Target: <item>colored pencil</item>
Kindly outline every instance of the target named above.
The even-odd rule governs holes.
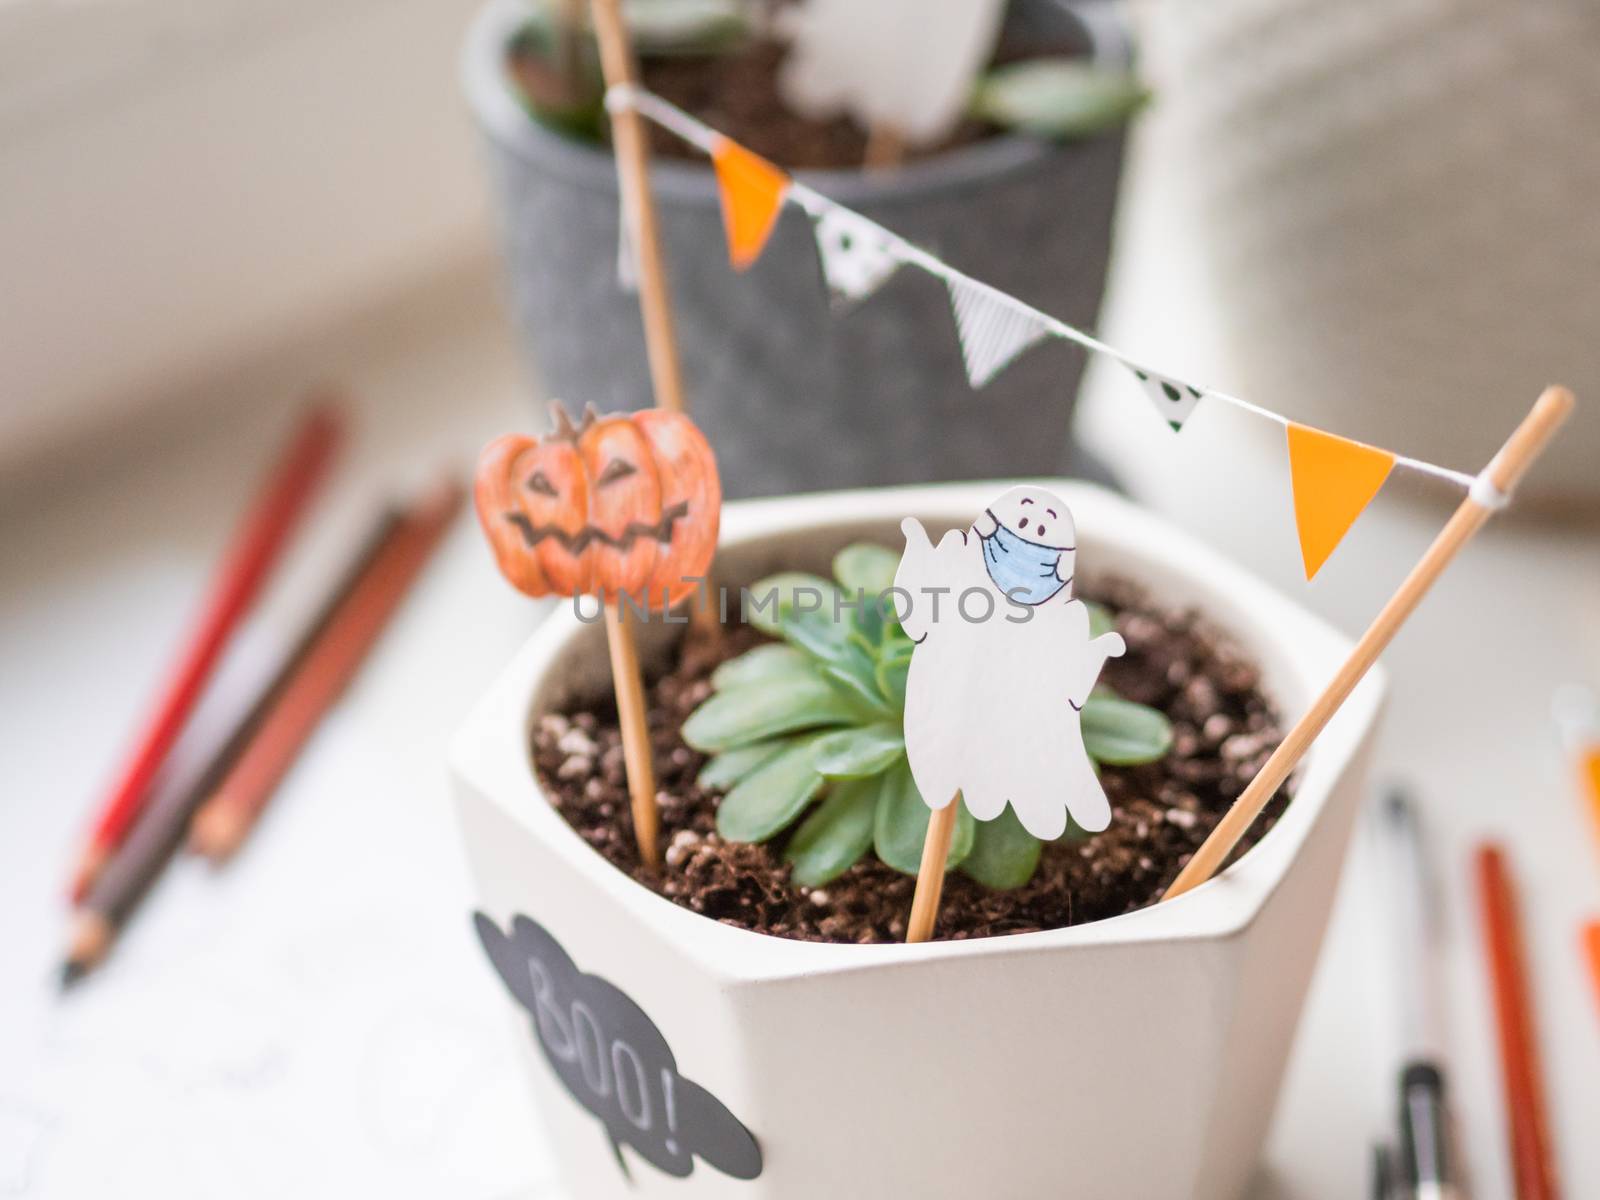
[[[1591,828],[1600,846],[1600,745],[1592,742],[1583,748],[1581,755],[1582,790],[1591,816]]]
[[[73,901],[82,900],[89,886],[144,807],[154,779],[185,724],[235,627],[254,601],[334,457],[343,436],[343,422],[330,403],[319,403],[306,412],[242,521],[216,573],[199,616],[144,730],[93,824],[88,843],[74,867],[70,888]]]
[[[305,742],[348,684],[460,509],[464,490],[453,481],[432,490],[405,514],[391,539],[376,556],[329,621],[239,757],[190,823],[190,848],[220,864],[236,852]]]
[[[1594,985],[1596,1000],[1600,1003],[1600,919],[1588,921],[1583,928],[1582,935],[1590,974]]]
[[[1503,849],[1494,844],[1483,844],[1476,853],[1476,868],[1491,985],[1496,1009],[1515,1195],[1518,1200],[1554,1200],[1559,1194],[1553,1157],[1525,959],[1515,897]]]
[[[193,812],[214,791],[333,614],[398,525],[398,512],[385,510],[338,579],[293,640],[273,637],[258,624],[247,624],[234,641],[153,786],[150,801],[96,879],[73,918],[61,972],[62,985],[67,987],[96,966],[107,955],[115,938],[183,842]]]

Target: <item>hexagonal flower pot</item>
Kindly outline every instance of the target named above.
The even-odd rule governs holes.
[[[609,689],[602,630],[563,608],[542,625],[467,723],[452,753],[460,818],[481,895],[480,933],[517,1000],[518,1035],[572,1195],[780,1197],[1235,1197],[1258,1156],[1329,909],[1382,699],[1383,680],[1369,675],[1302,765],[1294,802],[1259,844],[1215,880],[1175,901],[1076,928],[960,942],[863,946],[803,943],[749,932],[700,917],[635,884],[588,847],[542,796],[529,759],[532,723],[565,700]],[[1252,657],[1286,721],[1298,716],[1348,652],[1347,639],[1188,537],[1104,491],[1066,483],[1086,570],[1132,577],[1165,603],[1194,606]],[[898,546],[898,520],[916,514],[933,530],[967,524],[999,485],[837,493],[728,506],[718,576],[736,586],[780,567],[822,570],[839,546],[867,536]],[[648,626],[645,654],[662,655],[677,627]]]

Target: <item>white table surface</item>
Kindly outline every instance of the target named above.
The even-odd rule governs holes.
[[[87,816],[121,757],[238,508],[241,481],[254,478],[285,424],[278,400],[317,374],[346,379],[359,397],[361,434],[312,540],[264,611],[304,588],[385,487],[418,481],[443,457],[465,464],[490,434],[530,423],[532,411],[488,275],[470,274],[405,310],[379,315],[241,372],[225,405],[181,412],[77,460],[39,468],[0,491],[0,716],[6,763],[0,825],[0,1197],[379,1195],[494,1200],[551,1195],[547,1150],[511,1059],[513,1027],[468,929],[471,894],[447,799],[442,753],[454,725],[538,615],[500,582],[465,518],[293,773],[239,860],[218,874],[185,860],[168,873],[101,971],[65,998],[53,986],[63,927],[62,880]],[[1600,1014],[1575,949],[1578,918],[1600,911],[1600,864],[1549,733],[1547,699],[1558,681],[1600,677],[1600,541],[1592,534],[1502,523],[1488,531],[1447,577],[1387,656],[1395,687],[1379,769],[1416,780],[1447,893],[1448,1040],[1462,1136],[1481,1197],[1508,1194],[1497,1066],[1465,865],[1473,839],[1489,833],[1507,840],[1522,884],[1561,1165],[1572,1196],[1600,1193]],[[1119,459],[1137,492],[1355,632],[1443,520],[1393,484],[1310,589],[1301,582],[1279,445],[1227,412],[1201,414],[1181,440],[1166,437],[1122,381],[1096,371],[1085,425],[1094,446]],[[1391,1126],[1387,1008],[1374,950],[1381,931],[1358,843],[1304,1018],[1255,1197],[1347,1199],[1363,1195],[1368,1139]],[[1140,292],[1124,270],[1112,311],[1113,328]],[[1154,303],[1145,336],[1178,330]]]

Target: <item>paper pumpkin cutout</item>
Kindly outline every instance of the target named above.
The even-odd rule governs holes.
[[[480,522],[502,574],[518,589],[531,596],[592,594],[611,604],[624,594],[641,604],[676,604],[693,593],[709,567],[718,536],[721,490],[714,456],[705,438],[687,416],[658,409],[600,417],[588,410],[579,426],[557,405],[555,431],[544,438],[508,434],[487,445],[479,460],[473,493]]]
[[[1005,6],[1003,0],[809,0],[782,10],[782,29],[791,44],[778,80],[785,102],[807,116],[824,120],[845,111],[863,128],[891,127],[912,145],[933,142],[950,130],[968,102],[978,72],[991,56]]]
[[[907,682],[904,727],[907,758],[919,791],[930,808],[941,809],[959,791],[975,819],[992,820],[1010,803],[1025,829],[1045,840],[1065,832],[1068,816],[1086,831],[1098,832],[1110,823],[1110,806],[1084,747],[1080,713],[1107,659],[1124,653],[1123,639],[1114,632],[1091,638],[1087,605],[1071,596],[1077,538],[1072,515],[1060,497],[1037,487],[1016,487],[1003,494],[967,529],[949,531],[935,547],[917,519],[901,523],[908,542],[896,576],[894,597],[906,631],[915,643]]]

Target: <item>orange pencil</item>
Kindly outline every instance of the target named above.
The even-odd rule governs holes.
[[[1497,1019],[1516,1200],[1556,1200],[1559,1194],[1554,1164],[1516,902],[1503,850],[1495,844],[1483,844],[1475,854],[1485,940]]]
[[[1580,757],[1582,793],[1587,802],[1592,820],[1592,829],[1600,846],[1600,744],[1591,742],[1582,749]]]
[[[1600,1002],[1600,920],[1591,920],[1584,927],[1582,937],[1587,954],[1588,964],[1595,990],[1597,1002]]]
[[[461,507],[464,490],[453,481],[432,490],[407,513],[328,622],[230,770],[190,822],[190,848],[220,864],[238,849],[278,784],[322,718],[346,687]]]

